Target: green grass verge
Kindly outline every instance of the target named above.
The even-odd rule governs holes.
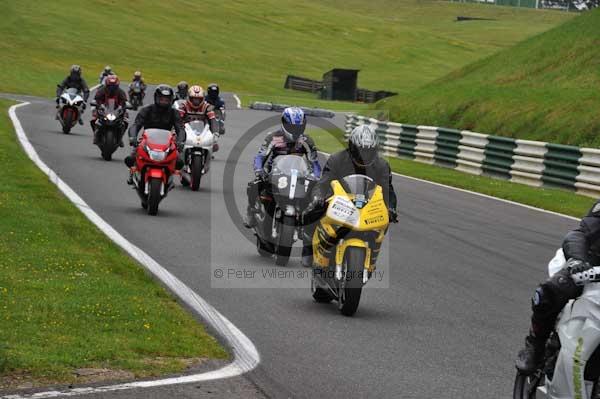
[[[574,145],[600,147],[600,72],[600,9],[584,13],[552,30],[531,38],[511,48],[499,52],[492,56],[473,63],[465,67],[410,93],[408,97],[400,97],[381,102],[376,106],[391,110],[391,119],[403,123],[439,126],[472,130],[488,134]]]
[[[388,160],[393,171],[400,174],[447,185],[496,197],[576,217],[581,217],[586,214],[594,203],[594,199],[563,190],[557,189],[537,188],[517,183],[469,174],[450,169],[409,160],[389,157]],[[346,147],[341,130],[328,131],[316,129],[310,131],[309,135],[314,138],[319,150],[331,153],[338,151]],[[398,193],[400,199],[402,194]]]
[[[0,100],[0,161],[4,167],[0,178],[0,289],[0,388],[12,387],[27,382],[37,385],[59,382],[79,382],[72,371],[77,368],[104,368],[131,372],[136,377],[152,376],[184,370],[190,359],[209,358],[227,359],[228,353],[175,300],[167,291],[149,277],[140,266],[127,256],[87,220],[32,163],[18,145],[12,125],[7,115],[8,101]]]
[[[10,1],[3,3],[3,19],[0,25],[0,68],[3,74],[0,91],[51,96],[72,63],[80,63],[90,84],[95,84],[99,71],[108,63],[123,77],[128,78],[137,69],[142,69],[148,81],[174,84],[180,80],[203,83],[219,81],[223,90],[265,96],[291,96],[283,87],[287,73],[320,80],[323,73],[335,67],[360,69],[359,86],[375,90],[388,90],[406,93],[444,75],[448,72],[514,44],[530,36],[547,30],[570,18],[572,14],[430,0],[305,0],[267,0],[259,2],[247,0],[211,2],[209,14],[217,17],[207,18],[207,3],[192,0],[119,2],[117,7],[109,0],[63,0],[58,2]],[[492,21],[454,22],[458,14],[497,19]]]

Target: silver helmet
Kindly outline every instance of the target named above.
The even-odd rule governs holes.
[[[349,137],[349,151],[353,162],[358,165],[363,167],[372,165],[375,161],[377,157],[379,140],[376,131],[371,126],[362,124],[352,130]]]

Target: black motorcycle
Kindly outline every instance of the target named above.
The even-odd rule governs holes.
[[[302,210],[306,207],[312,187],[316,181],[309,166],[303,157],[298,155],[285,155],[276,157],[273,161],[272,167],[267,180],[264,184],[259,196],[259,200],[255,205],[255,217],[257,222],[255,228],[257,250],[261,256],[269,257],[275,255],[277,265],[283,266],[288,263],[294,241],[301,237],[300,232]]]
[[[115,107],[114,102],[110,101],[109,104],[102,104],[96,108],[97,118],[95,124],[96,145],[99,147],[104,160],[109,161],[112,159],[112,155],[120,145],[123,136],[127,128],[128,124],[125,119],[126,114],[126,110],[132,108],[128,103],[126,107],[119,106]],[[96,106],[96,102],[92,102],[92,106]]]
[[[219,128],[219,134],[221,135],[225,134],[225,123],[226,115],[225,108],[223,107],[216,108],[215,106],[215,113]]]
[[[131,83],[129,87],[129,101],[131,104],[133,110],[136,110],[143,105],[143,100],[144,94],[141,83],[136,81]]]

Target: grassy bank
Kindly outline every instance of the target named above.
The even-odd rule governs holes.
[[[0,67],[3,72],[0,91],[50,96],[72,62],[81,64],[90,83],[94,83],[103,65],[110,64],[117,73],[127,78],[137,69],[141,69],[149,81],[175,83],[182,79],[192,82],[220,82],[224,90],[253,95],[303,98],[295,93],[282,89],[286,75],[291,74],[320,79],[323,73],[334,67],[360,69],[359,86],[375,90],[383,89],[406,93],[444,75],[450,71],[500,50],[569,19],[571,14],[429,0],[308,0],[303,2],[284,0],[212,2],[208,11],[206,3],[187,0],[164,2],[156,0],[140,0],[115,4],[106,0],[81,1],[65,0],[58,2],[6,2],[0,32]],[[454,22],[458,14],[496,19],[492,21]]]
[[[576,217],[580,217],[587,213],[596,200],[576,194],[563,190],[556,189],[538,188],[502,180],[468,174],[450,169],[409,160],[394,158],[388,158],[391,167],[394,172],[404,175],[468,190],[564,214]],[[311,130],[309,134],[314,138],[319,149],[325,152],[332,153],[346,148],[341,130],[330,131],[318,130]]]
[[[227,358],[227,353],[170,295],[91,224],[30,161],[17,143],[7,112],[9,102],[0,100],[0,160],[4,168],[0,178],[0,292],[0,389],[55,383],[74,383],[100,379],[144,377],[180,371],[207,358]],[[81,368],[108,369],[96,376],[77,377],[75,371]]]
[[[390,109],[392,119],[400,122],[467,129],[489,134],[575,145],[596,147],[600,145],[600,61],[598,49],[600,41],[600,9],[583,14],[552,30],[529,39],[511,48],[501,51],[490,57],[480,60],[412,92],[410,96],[395,98],[377,105],[382,108]]]

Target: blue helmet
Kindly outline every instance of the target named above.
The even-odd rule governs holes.
[[[301,108],[295,107],[291,107],[284,109],[281,120],[282,122],[282,128],[287,137],[292,140],[296,141],[304,132],[306,124],[306,118],[304,113]]]

